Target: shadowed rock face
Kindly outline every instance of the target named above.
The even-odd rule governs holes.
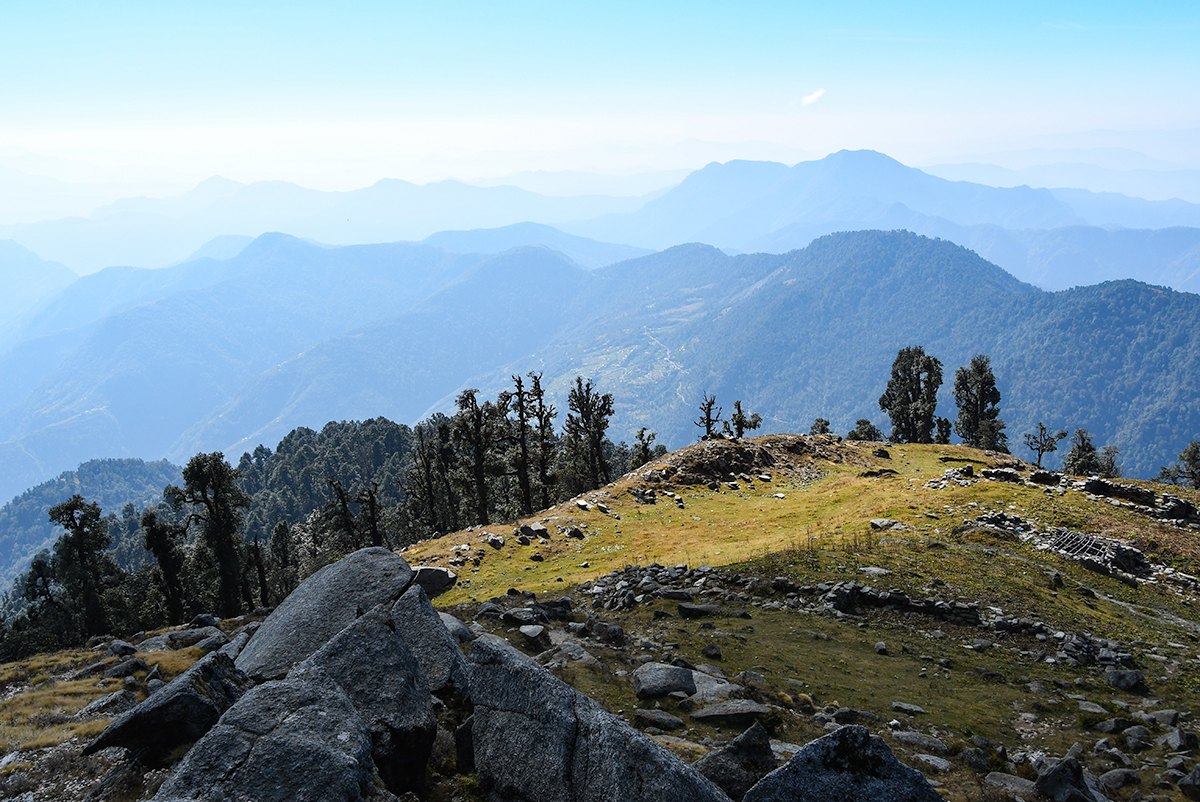
[[[942,797],[919,772],[900,763],[885,742],[861,726],[846,726],[807,744],[783,766],[768,775],[746,793],[743,802],[791,802],[798,799],[831,800],[870,800],[874,802],[941,802]]]
[[[404,559],[386,549],[374,547],[358,550],[337,562],[324,567],[300,584],[264,622],[237,658],[237,667],[258,681],[281,678],[362,614],[380,604],[389,604],[397,600],[412,582],[413,572]]]
[[[450,693],[469,698],[469,685],[467,665],[457,642],[431,604],[422,587],[414,584],[400,598],[392,608],[392,617],[397,631],[416,658],[429,684],[430,691],[436,694]]]
[[[749,789],[777,767],[767,731],[761,724],[756,723],[736,738],[727,747],[706,754],[693,764],[693,768],[722,788],[734,802],[741,800]]]
[[[203,657],[170,683],[109,725],[82,753],[88,755],[109,747],[118,746],[141,752],[142,761],[152,765],[178,746],[197,740],[216,724],[224,712],[252,687],[249,678],[235,667],[233,661],[226,655],[216,652]]]
[[[719,788],[661,746],[613,716],[496,637],[484,636],[474,642],[469,659],[474,707],[472,730],[476,770],[481,784],[492,802],[728,802],[728,798]]]
[[[361,716],[370,734],[374,762],[389,789],[398,794],[421,786],[437,728],[429,687],[417,659],[394,629],[394,623],[384,607],[380,606],[353,622],[290,673],[289,680],[300,681],[312,675],[329,677],[339,686]],[[439,620],[436,625],[444,632]]]
[[[191,749],[154,798],[155,802],[230,802],[237,799],[259,802],[358,802],[373,792],[372,744],[369,729],[338,685],[315,670],[298,678],[264,684],[244,695],[209,733]]]

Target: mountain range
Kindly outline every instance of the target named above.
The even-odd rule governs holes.
[[[947,365],[941,412],[952,416],[952,371],[979,351],[992,355],[1014,444],[1040,419],[1057,428],[1087,427],[1100,442],[1118,445],[1131,475],[1153,474],[1200,431],[1200,297],[1125,280],[1050,294],[1025,284],[965,248],[909,233],[879,231],[835,234],[788,254],[728,255],[708,245],[687,245],[590,270],[545,246],[525,246],[495,254],[457,254],[423,243],[327,248],[278,234],[259,237],[231,260],[204,259],[160,271],[107,270],[70,284],[30,325],[30,335],[5,354],[0,370],[23,381],[8,383],[0,413],[0,496],[10,495],[85,460],[101,456],[185,460],[196,451],[225,450],[232,458],[260,443],[272,445],[295,426],[380,416],[407,423],[452,407],[453,396],[465,386],[498,393],[512,373],[539,369],[562,411],[568,384],[576,374],[592,376],[618,399],[613,438],[626,440],[642,424],[658,431],[662,442],[674,446],[694,438],[694,408],[703,392],[716,392],[725,406],[740,398],[775,431],[805,429],[815,416],[827,417],[843,432],[862,416],[886,424],[876,404],[897,349],[920,343]]]

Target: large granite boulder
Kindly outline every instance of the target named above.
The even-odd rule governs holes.
[[[432,749],[437,727],[430,690],[417,659],[394,629],[392,620],[384,607],[380,606],[353,622],[292,671],[288,678],[299,680],[315,674],[328,677],[337,683],[358,712],[370,733],[373,760],[388,788],[397,794],[422,787],[426,764]]]
[[[112,723],[82,751],[85,756],[109,747],[123,747],[138,752],[141,760],[150,765],[158,763],[177,747],[197,741],[216,724],[224,712],[252,687],[250,679],[236,667],[229,657],[219,652],[213,652],[200,659],[183,673]]]
[[[871,735],[865,727],[854,725],[842,727],[804,746],[783,766],[770,773],[746,793],[743,802],[790,802],[797,799],[832,800],[867,800],[885,802],[942,802],[942,798],[921,773],[899,762],[881,737]]]
[[[739,802],[749,789],[777,767],[769,735],[761,724],[756,723],[732,741],[728,746],[708,753],[692,764],[695,769],[719,786],[735,802]]]
[[[639,666],[633,673],[635,694],[638,699],[646,699],[681,691],[689,695],[696,693],[696,685],[690,669],[663,663],[650,662]]]
[[[266,683],[245,694],[222,718],[220,722],[190,750],[153,799],[159,802],[358,802],[375,795],[371,732],[339,685],[314,670],[301,677]]]
[[[405,560],[384,548],[372,547],[359,550],[319,570],[303,582],[268,616],[237,658],[237,667],[258,681],[283,677],[296,665],[312,654],[364,612],[378,605],[394,603],[412,582],[413,572]]]
[[[469,682],[466,661],[456,639],[446,627],[441,616],[435,611],[422,587],[414,584],[396,602],[391,612],[396,631],[400,635],[419,663],[432,692],[436,694],[450,693],[469,698]]]
[[[473,642],[469,657],[474,714],[471,730],[477,776],[490,802],[639,802],[729,802],[721,789],[660,745],[612,715],[495,636],[485,635]]]

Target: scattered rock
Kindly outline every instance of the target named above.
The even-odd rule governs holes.
[[[693,764],[693,768],[715,783],[735,802],[739,802],[749,789],[777,767],[769,736],[761,724],[756,723],[725,747],[708,753]]]
[[[198,614],[191,620],[187,626],[188,629],[199,629],[208,627],[219,628],[221,622],[217,617],[211,614]]]
[[[682,728],[684,724],[683,720],[664,711],[656,709],[647,709],[639,708],[634,710],[634,721],[647,726],[653,726],[665,730],[674,730]]]
[[[877,654],[882,655],[887,655],[888,653],[886,642],[882,641],[878,641],[874,646],[874,650]]]
[[[1039,776],[1035,783],[1036,792],[1052,802],[1099,802],[1088,787],[1084,777],[1082,766],[1076,758],[1068,757],[1059,761],[1051,768]]]
[[[1184,796],[1192,800],[1200,800],[1200,763],[1193,770],[1177,782],[1177,787]]]
[[[99,717],[112,717],[126,712],[137,706],[137,698],[130,690],[122,689],[109,694],[88,704],[75,715],[76,719],[83,720]]]
[[[913,731],[899,731],[892,734],[893,740],[910,746],[940,755],[947,755],[949,751],[948,746],[940,739],[926,734]]]
[[[641,665],[633,672],[635,696],[640,700],[669,694],[676,691],[681,691],[689,695],[695,694],[697,690],[692,671],[681,667],[654,662]]]
[[[989,785],[1015,794],[1024,798],[1032,797],[1036,793],[1035,782],[1015,775],[999,772],[991,772],[984,778],[984,782]]]
[[[730,700],[706,706],[690,714],[691,718],[702,723],[723,724],[745,727],[755,722],[758,717],[769,714],[772,710],[765,705],[746,699],[730,699]]]
[[[105,655],[111,657],[115,656],[120,657],[131,656],[139,650],[134,645],[122,640],[113,640],[109,645]]]
[[[85,756],[109,747],[118,746],[143,753],[142,761],[153,765],[176,747],[198,740],[215,724],[224,712],[252,687],[249,677],[236,668],[232,660],[218,651],[202,658],[170,683],[116,720],[82,750]]]
[[[324,567],[302,582],[266,620],[236,660],[238,668],[258,680],[281,677],[351,623],[363,612],[381,604],[389,604],[399,598],[413,580],[413,571],[401,557],[386,549],[373,547],[357,551],[334,563]]]
[[[1130,769],[1119,768],[1108,771],[1102,774],[1098,777],[1098,781],[1109,790],[1115,790],[1130,785],[1141,784],[1141,777],[1137,772]]]
[[[219,640],[224,639],[223,645],[229,641],[221,630],[214,626],[204,626],[206,627],[188,629],[167,633],[166,637],[169,648],[175,650],[192,647],[197,645],[204,641],[215,638]]]
[[[891,709],[894,711],[901,712],[912,715],[926,714],[925,710],[919,706],[912,704],[896,701],[891,704]]]
[[[465,623],[449,613],[442,612],[438,612],[438,615],[445,627],[455,641],[459,643],[466,643],[473,639],[474,635],[470,629]]]
[[[720,789],[659,744],[613,716],[496,637],[488,635],[474,641],[469,657],[475,711],[471,731],[476,772],[482,789],[490,800],[569,800],[573,802],[724,802],[728,799]]]
[[[448,568],[436,566],[417,566],[412,569],[414,573],[413,582],[423,588],[428,597],[432,598],[437,596],[453,587],[457,581],[457,574]]]
[[[938,772],[946,772],[951,770],[952,765],[948,759],[931,755],[918,753],[913,756],[913,758],[927,768],[932,769]]]
[[[1123,691],[1127,692],[1144,689],[1145,674],[1138,670],[1109,670],[1106,675],[1106,680],[1111,686]]]
[[[701,654],[705,657],[711,659],[718,660],[722,660],[722,652],[720,648],[717,644],[711,642],[702,647]]]
[[[874,530],[903,530],[908,529],[901,522],[890,519],[882,518],[879,518],[870,520],[870,527]]]
[[[784,765],[767,776],[747,792],[742,802],[791,802],[798,799],[829,800],[886,800],[890,802],[942,802],[942,798],[921,773],[900,763],[882,739],[869,733],[864,726],[846,726],[804,746]]]

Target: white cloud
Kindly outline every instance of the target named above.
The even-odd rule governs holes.
[[[801,101],[802,105],[805,106],[811,105],[817,102],[825,93],[825,89],[819,89],[814,92],[803,97]]]

